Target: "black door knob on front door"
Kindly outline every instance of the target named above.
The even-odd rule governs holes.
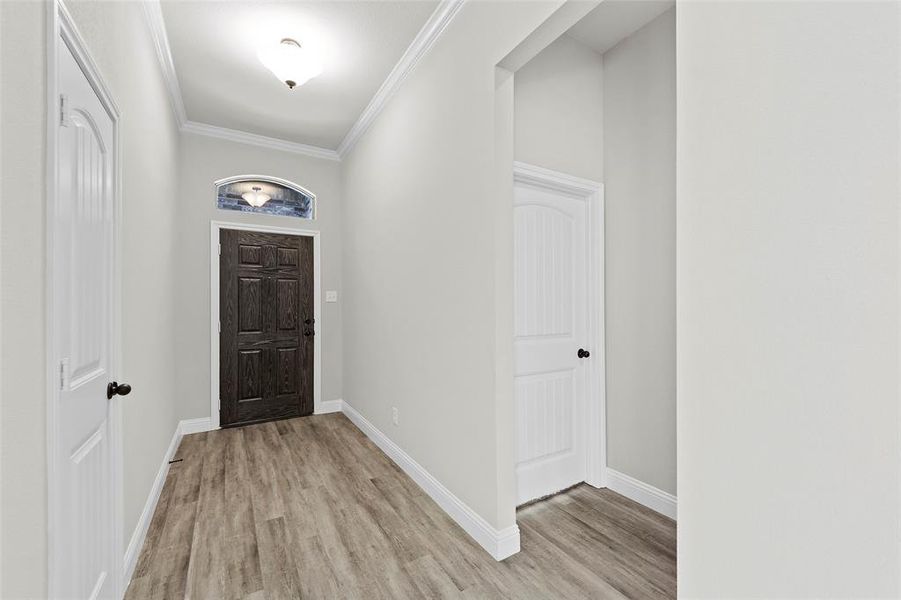
[[[587,358],[590,357],[590,352],[580,348],[577,354],[579,359],[583,358]]]
[[[124,396],[129,394],[131,391],[131,387],[129,384],[125,383],[120,384],[114,381],[107,384],[107,398],[111,400],[114,395],[120,395]]]

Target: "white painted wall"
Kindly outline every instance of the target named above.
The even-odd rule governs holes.
[[[676,494],[676,238],[676,114],[675,9],[670,9],[603,54],[604,100],[604,173],[606,208],[606,292],[607,438],[608,466],[669,493]]]
[[[564,34],[549,45],[514,74],[515,140],[514,151],[516,160],[596,181],[602,181],[604,173],[603,90],[603,63],[601,55]]]
[[[896,2],[681,2],[677,10],[678,144],[677,264],[679,507],[679,592],[685,598],[894,598],[899,596],[899,356],[899,7]]]
[[[100,2],[93,0],[66,2],[122,112],[121,128],[123,191],[122,248],[122,334],[123,380],[132,384],[134,390],[123,404],[124,496],[124,532],[128,543],[178,420],[179,392],[171,375],[174,371],[175,325],[175,267],[180,259],[176,253],[176,223],[179,217],[179,138],[151,38],[141,6],[136,3]]]
[[[46,410],[44,389],[45,373],[44,317],[44,170],[45,160],[44,113],[45,99],[44,4],[30,2],[0,2],[0,134],[0,311],[0,472],[3,478],[0,487],[0,597],[40,597],[46,594],[47,545]]]
[[[175,339],[174,299],[175,227],[178,205],[178,137],[159,67],[140,4],[80,1],[68,5],[121,110],[123,217],[122,231],[123,369],[119,379],[130,382],[135,389],[123,404],[124,478],[124,543],[132,533],[177,422],[177,395],[173,379]],[[3,140],[2,303],[3,553],[3,597],[40,597],[46,594],[46,452],[43,265],[45,259],[43,226],[45,93],[44,88],[46,45],[44,3],[2,2]]]
[[[210,220],[216,220],[252,224],[319,229],[321,233],[322,320],[319,329],[322,340],[322,401],[342,398],[341,303],[341,209],[339,163],[235,142],[191,134],[182,134],[182,163],[191,167],[181,169],[179,188],[180,195],[176,302],[179,308],[177,316],[178,339],[176,370],[178,389],[187,392],[180,395],[179,414],[181,419],[210,416]],[[269,175],[293,181],[317,195],[317,219],[311,221],[268,215],[258,215],[217,209],[214,181],[241,174]],[[324,303],[325,290],[339,291],[339,303]]]
[[[493,220],[494,224],[494,311],[495,315],[494,344],[495,363],[494,370],[496,435],[495,446],[497,453],[495,467],[497,487],[496,507],[500,522],[504,522],[505,517],[517,505],[515,464],[517,459],[515,446],[516,434],[514,424],[514,366],[513,362],[514,316],[513,312],[514,276],[513,202],[514,190],[511,174],[514,160],[514,77],[512,72],[502,67],[494,67],[494,133],[495,137],[494,160]]]
[[[554,3],[474,3],[466,3],[455,20],[393,98],[342,165],[344,185],[344,399],[492,525],[500,529],[515,522],[512,469],[511,330],[495,316],[499,306],[512,310],[512,286],[496,277],[496,272],[513,273],[510,253],[495,254],[495,243],[513,246],[500,221],[512,222],[512,196],[499,196],[502,168],[509,179],[513,147],[495,148],[495,131],[509,131],[510,106],[495,106],[495,65],[558,6]],[[512,95],[501,77],[498,95],[510,102]],[[391,406],[399,408],[399,426],[391,423]]]

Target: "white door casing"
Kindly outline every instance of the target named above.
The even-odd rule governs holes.
[[[603,370],[596,365],[604,360],[602,329],[603,310],[598,295],[600,257],[596,255],[603,230],[596,219],[600,201],[600,185],[519,163],[515,169],[514,206],[514,395],[515,400],[517,504],[555,493],[583,481],[602,486],[604,465]],[[580,347],[590,352],[590,358],[578,358]]]
[[[53,109],[48,117],[50,187],[48,193],[48,352],[51,373],[48,418],[49,503],[49,590],[51,597],[112,598],[121,596],[121,495],[120,491],[121,445],[119,437],[118,399],[107,400],[107,383],[115,379],[118,366],[118,295],[116,291],[117,201],[117,112],[63,6],[55,3],[51,22],[53,62],[47,72]]]

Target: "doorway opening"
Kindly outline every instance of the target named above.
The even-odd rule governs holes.
[[[518,505],[559,492],[583,481],[600,488],[605,485],[605,408],[603,267],[604,201],[602,184],[523,163],[514,163],[514,397],[516,420],[516,497]]]
[[[497,83],[504,94],[512,87],[513,122],[500,121],[513,132],[498,127],[500,166],[513,165],[513,413],[516,514],[525,552],[538,543],[531,533],[553,541],[568,558],[587,567],[630,597],[673,597],[676,587],[675,519],[676,515],[675,255],[676,141],[675,3],[670,0],[641,2],[606,0],[583,12],[570,3],[570,12],[559,10],[499,64],[514,75],[512,85]],[[611,565],[627,555],[643,557],[627,566],[634,576],[629,582]],[[605,544],[578,547],[572,540],[592,538],[592,530],[604,532]],[[598,193],[597,202],[586,201],[592,184]],[[595,224],[589,210],[597,206],[600,219]],[[595,273],[588,265],[586,256],[599,262]],[[593,316],[599,327],[592,332]]]
[[[121,211],[119,144],[119,110],[65,7],[54,1],[48,10],[47,139],[48,148],[46,226],[47,359],[48,545],[49,597],[122,597],[122,466],[121,403],[131,386],[116,381],[121,373],[120,221]]]

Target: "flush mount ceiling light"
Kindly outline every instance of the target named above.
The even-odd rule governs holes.
[[[251,192],[244,192],[241,197],[253,207],[258,208],[262,206],[270,200],[270,196],[261,192],[261,187],[254,186]]]
[[[291,89],[304,83],[322,73],[322,64],[320,58],[308,48],[304,48],[296,40],[289,38],[283,38],[278,45],[273,45],[262,48],[258,51],[258,57],[263,64]]]

